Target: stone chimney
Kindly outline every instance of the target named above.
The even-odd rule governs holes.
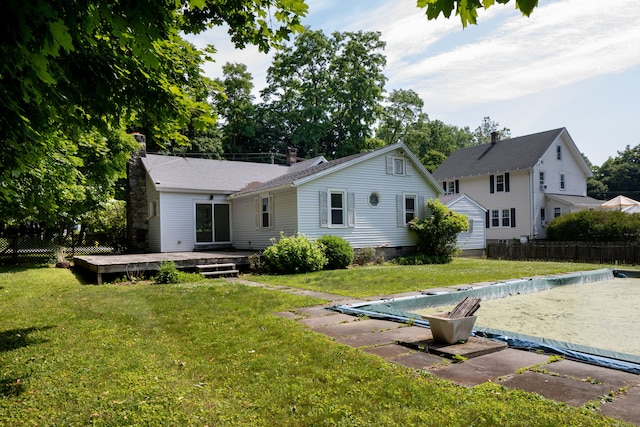
[[[297,161],[297,149],[292,147],[288,147],[287,149],[286,160],[286,166],[290,166],[296,163]]]
[[[499,141],[499,134],[497,131],[493,131],[492,133],[491,131],[491,144],[494,145]]]
[[[149,229],[148,218],[148,204],[146,188],[146,173],[141,158],[146,157],[146,136],[140,133],[136,132],[132,134],[140,146],[138,150],[133,152],[127,164],[127,188],[126,195],[127,217],[127,251],[131,253],[143,253],[147,251],[148,247],[148,233]]]

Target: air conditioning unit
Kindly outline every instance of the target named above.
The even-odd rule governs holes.
[[[542,184],[541,186],[540,184],[540,190],[545,191],[547,190],[547,186],[546,184]]]

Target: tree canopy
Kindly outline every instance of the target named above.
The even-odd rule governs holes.
[[[638,200],[640,196],[640,145],[633,147],[628,146],[622,151],[618,151],[617,156],[608,158],[600,167],[592,167],[594,174],[593,178],[589,180],[589,195],[603,199],[610,199],[618,195],[623,195]]]
[[[477,11],[481,8],[487,9],[495,4],[506,4],[512,0],[417,0],[417,7],[425,9],[426,16],[430,20],[436,19],[441,14],[449,19],[453,12],[460,17],[461,22],[464,28],[469,24],[477,24]],[[523,15],[529,16],[538,5],[538,0],[514,0],[516,9],[519,9]]]
[[[286,40],[292,32],[301,31],[300,18],[308,10],[303,0],[230,0],[223,3],[213,0],[149,0],[109,3],[92,0],[80,2],[61,0],[30,0],[5,4],[0,20],[2,62],[0,66],[0,185],[0,221],[15,219],[39,221],[56,210],[57,216],[74,215],[71,200],[90,205],[113,193],[108,184],[120,176],[134,140],[122,135],[123,130],[143,128],[152,142],[186,142],[188,130],[205,128],[213,123],[214,116],[206,99],[209,95],[211,82],[201,74],[203,53],[182,38],[183,34],[200,32],[212,26],[227,25],[231,39],[240,48],[251,42],[264,51]]]

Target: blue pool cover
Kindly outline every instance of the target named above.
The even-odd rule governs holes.
[[[454,305],[466,296],[484,299],[504,298],[510,295],[541,291],[568,284],[575,284],[614,279],[614,271],[609,269],[601,269],[590,271],[506,281],[471,287],[467,289],[428,293],[407,297],[386,299],[347,305],[337,305],[331,308],[341,313],[382,319],[411,324],[422,327],[429,327],[428,321],[412,311],[432,307]],[[640,374],[640,356],[633,355],[538,337],[481,327],[475,327],[472,332],[473,336],[493,339],[505,342],[509,347],[557,354],[574,360],[633,373]],[[626,273],[615,270],[615,277],[625,277]]]

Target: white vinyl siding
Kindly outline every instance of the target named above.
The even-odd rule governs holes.
[[[463,250],[468,249],[483,249],[486,247],[485,232],[485,210],[472,201],[465,195],[449,203],[447,207],[459,214],[466,215],[470,225],[469,231],[459,233],[457,237],[457,244],[458,248]]]
[[[214,199],[210,199],[210,195],[187,193],[176,193],[164,192],[159,194],[159,218],[161,222],[162,235],[158,239],[159,246],[155,241],[155,236],[157,232],[154,225],[152,234],[151,220],[150,223],[150,250],[161,252],[170,252],[193,251],[196,246],[195,209],[196,203],[213,204],[228,204],[224,195],[214,195]],[[153,233],[154,238],[151,237]]]
[[[256,206],[260,201],[260,197],[250,196],[242,198],[233,199],[233,215],[232,219],[233,229],[233,246],[238,249],[249,250],[260,250],[269,246],[272,238],[278,239],[281,231],[288,236],[295,234],[297,230],[296,211],[296,189],[289,189],[271,194],[270,193],[272,214],[271,218],[272,222],[270,228],[264,228],[252,225],[260,225],[261,216],[256,214],[260,206]]]
[[[399,156],[381,155],[305,183],[298,188],[297,208],[299,213],[299,232],[315,239],[325,234],[333,234],[344,238],[355,248],[375,246],[400,247],[415,245],[415,238],[406,227],[397,227],[397,197],[406,193],[417,194],[418,202],[437,197],[437,191],[427,179],[410,167],[410,160],[406,158],[405,171],[408,175],[394,175],[391,167],[393,159]],[[322,225],[322,193],[327,194],[328,189],[343,189],[348,195],[353,193],[353,227],[330,228]],[[379,203],[375,206],[370,206],[369,197],[372,192],[379,194]],[[349,212],[347,212],[347,226],[351,221]]]

